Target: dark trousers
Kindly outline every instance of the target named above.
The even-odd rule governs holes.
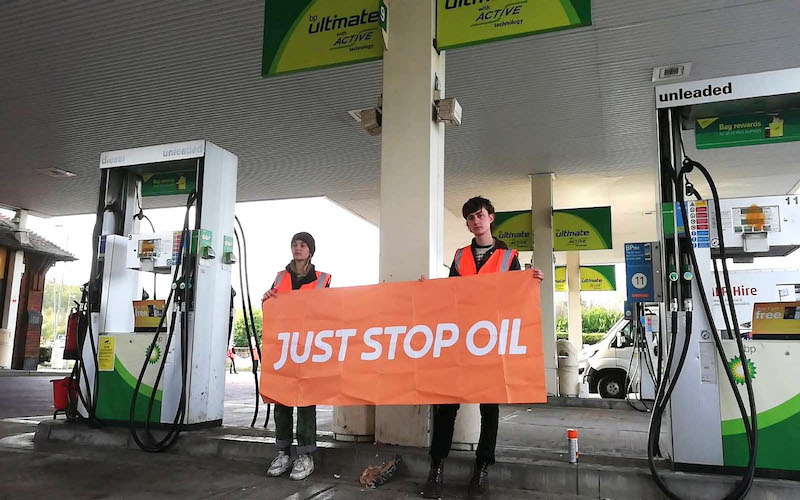
[[[297,450],[298,454],[308,454],[313,453],[316,449],[316,406],[297,407],[297,420],[296,433],[298,445]],[[292,442],[293,420],[294,407],[287,407],[275,402],[274,409],[274,415],[276,427],[276,445],[279,449],[288,453]]]
[[[433,434],[430,454],[433,459],[439,460],[447,458],[452,444],[455,420],[460,404],[446,404],[444,405],[435,405],[433,409]],[[481,431],[476,456],[479,461],[491,464],[495,464],[495,454],[499,417],[499,404],[480,404],[481,418]]]

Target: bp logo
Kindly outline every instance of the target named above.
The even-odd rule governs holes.
[[[744,385],[746,381],[745,380],[744,364],[738,356],[730,360],[729,365],[731,371],[734,379],[737,384]],[[746,362],[749,375],[751,380],[756,378],[756,369],[754,364],[751,359],[747,359]]]
[[[159,346],[155,345],[150,355],[148,362],[152,365],[156,364],[159,360],[161,356],[161,350]]]

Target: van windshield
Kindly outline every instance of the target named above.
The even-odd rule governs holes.
[[[626,326],[629,322],[625,317],[621,318],[609,329],[607,334],[603,339],[607,339],[610,337],[615,336],[618,331]]]

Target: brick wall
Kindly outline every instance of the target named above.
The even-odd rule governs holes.
[[[42,325],[33,325],[27,324],[26,339],[24,355],[25,360],[24,365],[26,370],[36,370],[39,360],[39,348],[41,337],[41,331]],[[27,310],[29,310],[41,312],[44,292],[43,288],[41,289],[29,289],[29,294],[27,300]]]
[[[51,258],[43,255],[25,253],[25,271],[22,277],[19,300],[19,304],[12,362],[12,369],[36,370],[39,362],[39,345],[41,337],[41,324],[35,325],[29,325],[28,311],[35,311],[41,313],[46,273],[54,262]]]

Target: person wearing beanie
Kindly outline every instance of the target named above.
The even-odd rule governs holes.
[[[267,474],[272,477],[278,477],[291,469],[290,478],[294,480],[303,480],[315,470],[312,454],[316,449],[316,406],[297,407],[297,448],[298,458],[292,462],[289,455],[291,450],[294,408],[275,403],[276,441],[278,454],[269,466]],[[311,262],[316,250],[315,239],[308,232],[300,232],[293,236],[291,242],[292,260],[285,269],[278,273],[272,286],[263,296],[263,300],[276,300],[280,294],[296,290],[305,290],[326,288],[330,286],[331,275],[317,270]]]

